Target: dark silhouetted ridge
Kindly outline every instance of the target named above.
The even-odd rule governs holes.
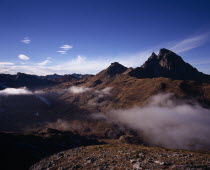
[[[184,61],[180,56],[173,52],[167,49],[163,48],[164,49],[160,49],[159,53],[157,56],[154,52],[142,66],[135,69],[130,72],[130,75],[139,78],[146,78],[163,77],[175,79],[184,80],[208,80],[209,76],[204,74],[200,72],[189,64]]]

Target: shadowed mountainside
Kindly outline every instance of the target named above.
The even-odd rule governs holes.
[[[62,83],[66,82],[75,81],[92,75],[85,74],[87,75],[75,74],[57,75],[57,74],[42,76],[33,75],[22,73],[17,73],[16,75],[4,74],[0,74],[0,89],[3,89],[7,87],[13,87],[18,88],[16,87],[21,87],[25,86],[29,88],[33,88],[34,89],[47,87]]]
[[[12,133],[0,132],[0,146],[2,157],[1,161],[1,165],[6,169],[23,169],[21,170],[27,169],[34,163],[40,160],[45,157],[61,151],[82,146],[95,145],[102,144],[96,140],[81,136],[77,134],[70,132],[63,132],[53,129],[43,129],[45,130],[38,131],[28,134]]]
[[[197,69],[193,67],[188,63],[185,62],[180,56],[169,50],[165,49],[161,49],[158,55],[157,56],[154,52],[149,58],[142,66],[135,69],[130,72],[130,75],[139,78],[146,78],[163,77],[175,79],[180,80],[189,80],[208,81],[210,78],[210,76],[202,73],[197,70]]]

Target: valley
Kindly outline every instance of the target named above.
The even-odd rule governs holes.
[[[36,170],[43,169],[125,169],[125,166],[129,169],[178,169],[195,168],[206,169],[210,168],[210,137],[209,133],[210,127],[210,75],[203,74],[186,62],[178,55],[168,49],[160,49],[158,54],[153,53],[142,66],[135,68],[128,68],[116,62],[112,63],[109,67],[95,75],[82,74],[38,76],[20,73],[16,75],[0,74],[0,128],[1,150],[4,156],[4,164],[10,169],[17,166],[21,169],[32,169]],[[10,167],[9,162],[15,162]]]

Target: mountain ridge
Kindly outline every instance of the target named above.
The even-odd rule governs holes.
[[[205,74],[199,71],[188,63],[183,60],[181,56],[178,55],[172,51],[164,48],[161,48],[157,56],[154,52],[150,55],[150,56],[141,66],[134,68],[128,68],[117,62],[111,63],[111,65],[107,68],[95,75],[93,79],[98,80],[108,79],[110,80],[122,74],[127,74],[130,76],[137,78],[155,78],[162,77],[169,78],[177,80],[193,80],[205,82],[210,80],[210,75]]]
[[[110,81],[114,79],[118,76],[122,74],[137,78],[155,78],[162,77],[169,78],[177,80],[194,80],[199,81],[206,82],[210,80],[210,75],[205,74],[199,71],[188,63],[183,60],[181,56],[178,55],[172,51],[164,48],[162,48],[157,55],[153,52],[147,60],[141,66],[134,68],[128,68],[117,62],[113,62],[109,67],[101,71],[94,76],[89,74],[83,74],[85,75],[77,74],[70,74],[60,75],[56,74],[43,76],[32,75],[23,73],[17,73],[16,75],[4,74],[0,74],[0,87],[1,89],[6,86],[13,87],[22,87],[20,86],[34,87],[41,86],[39,87],[51,86],[67,82],[72,82],[77,81],[81,79],[88,78],[95,81],[94,86],[104,81]]]
[[[11,74],[0,74],[0,89],[3,89],[7,87],[13,87],[18,88],[16,87],[21,87],[25,86],[29,88],[41,88],[49,86],[51,86],[66,82],[73,81],[74,81],[85,78],[92,75],[87,74],[81,75],[83,74],[75,74],[77,73],[61,75],[55,74],[43,76],[34,75],[18,72],[18,73],[13,75]]]
[[[153,52],[146,62],[140,67],[135,68],[135,69],[130,72],[130,75],[139,78],[149,78],[162,77],[175,79],[180,80],[189,80],[208,81],[210,78],[210,76],[200,72],[195,68],[188,63],[187,63],[178,55],[172,51],[164,48],[160,50],[158,55],[157,55]]]

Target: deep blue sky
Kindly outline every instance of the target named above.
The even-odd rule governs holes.
[[[5,72],[14,73],[18,71],[37,74],[47,74],[56,72],[61,74],[66,73],[78,72],[85,73],[96,73],[107,66],[112,62],[116,60],[127,66],[139,66],[150,54],[153,51],[157,52],[161,47],[169,48],[180,54],[183,58],[201,71],[210,74],[210,10],[210,0],[108,0],[0,0],[0,72]],[[63,45],[70,45],[74,47],[66,51],[66,54],[61,54],[56,51],[64,51],[60,48]],[[25,60],[18,58],[21,53],[30,58],[29,60]],[[27,37],[31,42],[27,44],[20,41]]]

